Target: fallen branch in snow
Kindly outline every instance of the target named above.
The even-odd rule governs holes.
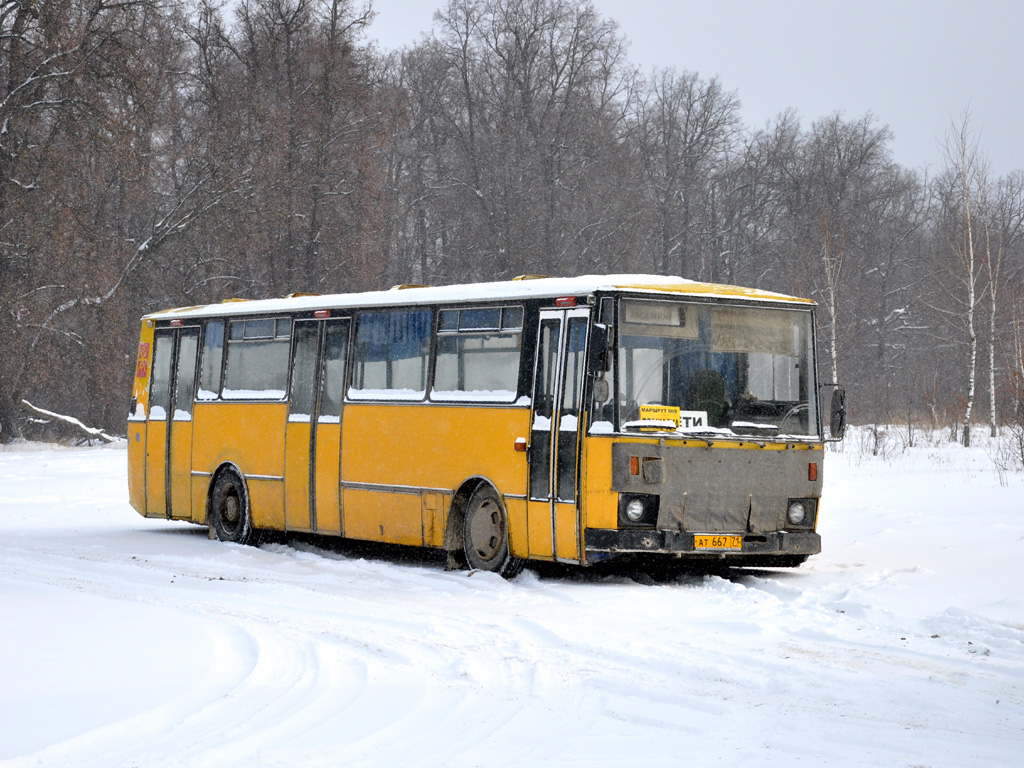
[[[98,438],[106,442],[115,442],[116,438],[109,435],[99,428],[88,427],[79,420],[73,417],[59,414],[39,408],[30,403],[26,400],[22,399],[20,402],[25,408],[35,413],[67,424],[81,431],[90,438]]]

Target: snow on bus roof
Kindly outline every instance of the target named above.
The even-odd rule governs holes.
[[[622,291],[640,293],[687,295],[769,302],[781,302],[814,305],[812,300],[756,289],[729,285],[699,282],[673,276],[620,274],[616,275],[591,275],[568,278],[538,278],[441,286],[398,287],[388,290],[346,294],[298,295],[282,298],[247,300],[230,300],[217,304],[170,309],[152,313],[146,317],[170,318],[296,312],[324,309],[425,304],[482,302],[500,300],[588,295],[597,291]]]

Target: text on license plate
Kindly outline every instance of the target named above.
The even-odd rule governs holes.
[[[694,549],[742,549],[742,537],[737,535],[694,535]]]

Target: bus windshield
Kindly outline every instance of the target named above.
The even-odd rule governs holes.
[[[812,315],[809,311],[635,299],[623,299],[620,304],[617,359],[620,426],[622,430],[662,430],[719,432],[764,437],[786,436],[817,437],[818,419],[814,377]]]

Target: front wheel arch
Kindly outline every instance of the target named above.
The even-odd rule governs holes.
[[[512,554],[507,511],[500,495],[490,483],[480,482],[465,503],[461,527],[463,551],[468,566],[472,569],[493,572],[507,578],[513,578],[523,569],[524,561]]]
[[[207,524],[215,533],[219,540],[241,544],[255,545],[259,543],[259,532],[253,527],[250,498],[244,476],[232,463],[221,467],[214,475],[210,485],[207,502]]]
[[[465,566],[463,554],[464,544],[463,540],[464,532],[463,527],[465,514],[470,500],[475,492],[482,486],[490,486],[497,494],[497,490],[489,479],[483,476],[473,476],[464,480],[454,492],[446,518],[443,548],[458,560]]]

